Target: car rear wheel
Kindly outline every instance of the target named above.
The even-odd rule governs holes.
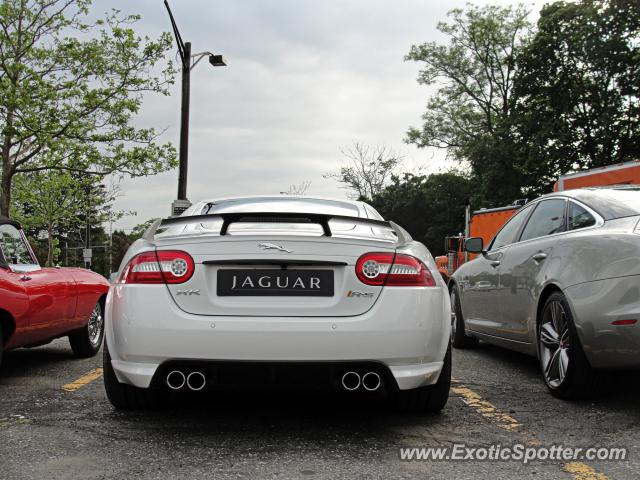
[[[106,394],[109,401],[116,409],[125,410],[147,410],[156,409],[162,406],[166,403],[166,395],[161,391],[156,390],[139,388],[134,386],[120,383],[117,378],[113,369],[107,343],[105,342],[103,353],[103,378]]]
[[[542,311],[542,315],[538,327],[538,353],[542,374],[545,382],[552,395],[562,399],[584,398],[593,396],[599,393],[604,385],[604,377],[598,372],[592,369],[585,355],[580,342],[568,302],[562,293],[557,292],[550,295],[546,301]]]
[[[478,339],[467,335],[464,324],[464,320],[462,314],[458,288],[456,284],[452,285],[450,290],[451,308],[451,342],[454,348],[472,348],[478,346]]]
[[[438,412],[443,409],[448,400],[451,381],[451,347],[449,347],[445,356],[442,370],[436,384],[409,390],[400,390],[395,393],[395,402],[397,407],[400,411],[413,412]]]
[[[96,304],[89,319],[86,327],[71,334],[68,338],[73,352],[76,357],[83,358],[93,357],[97,354],[101,346],[104,334],[104,327],[103,304],[101,299]]]

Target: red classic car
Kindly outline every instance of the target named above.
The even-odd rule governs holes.
[[[3,351],[20,347],[32,347],[42,345],[62,336],[68,336],[72,350],[77,357],[90,357],[97,353],[102,343],[104,327],[103,317],[104,305],[109,286],[105,278],[93,272],[78,268],[41,268],[23,232],[18,224],[4,217],[0,217],[0,365]]]

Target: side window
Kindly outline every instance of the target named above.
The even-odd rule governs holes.
[[[523,231],[520,241],[524,241],[549,235],[560,232],[564,230],[564,216],[566,204],[566,200],[562,199],[553,199],[540,202],[531,216]]]
[[[573,230],[585,228],[592,226],[596,224],[596,219],[585,209],[579,205],[573,202],[569,202],[569,206],[568,229]]]
[[[23,238],[20,231],[14,226],[10,224],[0,225],[0,247],[4,258],[9,266],[13,268],[27,265],[31,266],[37,264]]]
[[[532,208],[530,205],[520,211],[506,223],[494,238],[489,248],[491,250],[497,249],[515,242],[521,227],[525,221]]]

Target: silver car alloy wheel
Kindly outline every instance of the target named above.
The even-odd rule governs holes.
[[[544,312],[542,322],[539,333],[539,344],[541,364],[543,369],[543,374],[549,386],[553,388],[558,388],[563,382],[565,378],[569,367],[570,335],[567,315],[564,307],[560,301],[552,301],[547,306]]]
[[[88,332],[89,340],[94,347],[99,343],[102,333],[103,321],[102,308],[98,302],[94,308],[89,319],[88,326]]]

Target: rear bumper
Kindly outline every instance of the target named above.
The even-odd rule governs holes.
[[[572,286],[566,289],[565,293],[573,310],[576,326],[586,355],[592,367],[606,369],[640,368],[640,276],[635,275],[595,281]],[[637,319],[637,323],[633,325],[612,325],[613,321]]]
[[[399,388],[405,390],[435,383],[439,376],[448,344],[450,331],[450,307],[445,288],[386,288],[374,306],[365,314],[349,317],[236,317],[191,315],[178,308],[165,289],[150,285],[113,286],[108,297],[106,307],[106,337],[118,381],[145,388],[149,387],[160,364],[177,360],[231,362],[241,361],[262,362],[376,362],[388,369]]]

